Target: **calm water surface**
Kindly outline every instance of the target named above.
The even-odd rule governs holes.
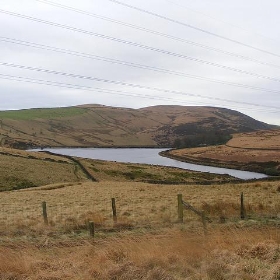
[[[49,148],[44,150],[59,154],[66,155],[75,156],[85,158],[105,160],[112,161],[132,163],[139,163],[157,165],[174,167],[196,171],[213,173],[220,174],[228,174],[235,177],[242,179],[256,179],[268,177],[266,175],[258,173],[231,169],[222,168],[200,165],[182,162],[164,157],[160,156],[159,153],[160,152],[168,149],[135,148]]]

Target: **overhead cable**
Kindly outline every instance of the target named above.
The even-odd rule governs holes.
[[[227,55],[241,59],[268,66],[278,68],[280,68],[280,66],[270,63],[258,60],[254,58],[231,52],[216,48],[189,40],[164,33],[153,30],[140,26],[117,20],[107,17],[103,16],[83,10],[77,9],[73,7],[60,4],[52,1],[44,0],[34,0],[39,2],[64,9],[74,12],[106,21],[116,24],[131,28],[152,34],[173,40],[183,43],[191,45],[197,47],[209,50],[209,51],[213,51]]]
[[[266,50],[261,49],[245,43],[230,38],[201,28],[195,26],[184,22],[179,21],[175,19],[167,17],[166,16],[155,13],[148,10],[143,9],[120,1],[114,0],[107,0],[109,1],[119,5],[125,6],[125,7],[136,10],[140,12],[145,13],[164,20],[187,27],[206,34],[225,40],[236,44],[244,46],[255,50],[261,52],[274,56],[280,57],[280,55]]]
[[[62,88],[74,89],[86,91],[96,92],[122,96],[131,97],[135,97],[145,99],[178,102],[182,104],[190,105],[191,104],[195,105],[202,104],[205,106],[216,107],[207,103],[199,101],[188,101],[180,99],[176,99],[168,97],[157,96],[140,93],[140,94],[109,89],[92,87],[82,85],[74,84],[64,83],[48,80],[37,79],[11,75],[4,74],[0,74],[0,79],[29,83],[36,84],[51,86]],[[250,110],[256,112],[279,113],[279,110],[273,111],[267,108],[261,109],[262,106],[259,106],[259,108],[249,108],[248,106],[242,107],[235,105],[231,107],[242,109]]]
[[[146,90],[149,90],[157,92],[161,92],[170,94],[174,94],[183,96],[187,96],[199,98],[212,100],[219,101],[224,101],[230,103],[246,105],[260,107],[280,110],[280,107],[274,106],[263,105],[254,103],[238,101],[216,97],[214,97],[198,94],[184,92],[155,87],[153,87],[137,84],[121,81],[110,80],[108,79],[96,77],[82,75],[53,70],[35,67],[4,62],[0,62],[0,65],[3,66],[16,68],[50,74],[59,75],[66,77],[76,78],[81,79],[95,81],[110,84],[125,86],[134,88],[138,88]]]
[[[224,85],[242,88],[253,89],[253,90],[279,94],[280,92],[279,90],[270,89],[266,88],[258,87],[245,84],[238,83],[222,80],[209,78],[207,77],[195,75],[163,68],[156,67],[148,65],[141,64],[105,57],[82,52],[79,52],[69,49],[60,48],[47,45],[39,44],[33,42],[25,41],[20,40],[6,37],[0,37],[0,41],[8,43],[16,44],[35,48],[40,49],[46,50],[59,53],[63,53],[69,55],[86,58],[109,63],[141,69],[170,75],[177,76],[205,81]]]
[[[260,33],[255,32],[248,29],[232,23],[225,21],[221,19],[205,13],[194,9],[186,6],[184,2],[184,4],[180,4],[170,0],[164,0],[167,2],[172,4],[190,11],[194,13],[202,15],[202,16],[210,18],[212,20],[226,24],[240,30],[244,31],[244,32],[253,34],[253,35],[261,37],[267,40],[267,39],[278,43],[275,39],[272,38],[267,36]],[[39,1],[41,0],[37,0]]]
[[[216,63],[201,59],[196,58],[166,50],[153,47],[130,41],[114,37],[109,36],[102,34],[78,28],[49,21],[24,15],[11,12],[0,9],[0,13],[2,13],[21,18],[41,23],[77,32],[92,36],[99,37],[97,38],[109,40],[119,43],[125,44],[131,46],[138,47],[144,49],[153,51],[171,56],[180,58],[211,66],[220,68],[236,72],[242,74],[244,74],[259,78],[265,79],[277,82],[280,82],[280,79],[263,75],[258,74],[244,70],[224,65]],[[113,0],[108,0],[111,1]]]

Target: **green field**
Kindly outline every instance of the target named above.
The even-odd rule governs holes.
[[[40,108],[36,109],[16,110],[4,111],[0,111],[0,120],[4,119],[23,120],[45,119],[61,118],[75,116],[81,115],[87,112],[87,109],[83,108],[73,107],[68,107],[66,108]]]

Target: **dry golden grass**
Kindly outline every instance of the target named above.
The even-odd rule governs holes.
[[[262,163],[273,161],[278,163],[280,159],[280,130],[269,130],[267,131],[260,131],[249,133],[235,134],[233,138],[225,145],[196,148],[174,150],[170,152],[170,155],[191,160],[214,162],[217,161],[221,163],[229,164],[232,162],[241,163],[241,164],[253,162]]]
[[[260,223],[265,219],[274,219],[280,215],[279,192],[280,187],[279,182],[242,184],[230,185],[232,184],[205,186],[152,185],[144,183],[122,182],[104,182],[94,183],[86,182],[77,184],[62,184],[30,189],[1,193],[0,208],[0,229],[3,234],[27,234],[31,232],[41,231],[42,222],[41,205],[42,201],[46,201],[48,206],[48,215],[51,226],[50,230],[55,231],[75,232],[75,230],[84,230],[87,221],[93,220],[100,229],[101,233],[113,227],[111,204],[111,197],[116,198],[119,227],[139,229],[140,228],[156,228],[172,226],[177,220],[177,194],[182,193],[184,200],[200,210],[204,210],[207,216],[211,218],[214,224],[219,223],[221,214],[225,215],[229,223],[234,222],[239,218],[239,211],[240,192],[244,193],[247,214],[254,219],[253,223]],[[189,226],[200,224],[200,218],[185,209],[185,220]]]
[[[251,279],[278,280],[280,275],[280,237],[276,227],[266,227],[262,229],[256,228],[246,229],[242,228],[220,229],[211,230],[205,238],[202,234],[181,230],[167,230],[159,234],[144,234],[133,236],[122,235],[103,239],[97,239],[93,242],[85,239],[78,241],[71,240],[54,243],[47,241],[35,244],[25,241],[20,243],[10,242],[0,245],[0,279],[4,280],[13,279],[52,280],[64,279],[83,280],[92,279],[103,280],[107,279],[130,280],[140,279],[153,280],[181,280],[185,279],[196,280],[207,279],[211,280],[228,279]]]
[[[279,130],[264,131],[260,131],[248,133],[236,134],[228,143],[228,145],[236,147],[245,148],[269,149],[280,149],[280,130],[278,129]]]
[[[173,150],[169,152],[171,155],[176,156],[197,159],[202,161],[206,159],[209,160],[215,160],[223,162],[237,162],[241,163],[260,162],[279,161],[280,157],[280,150],[257,150],[251,149],[249,150],[241,148],[237,148],[224,145],[214,146],[186,149]]]
[[[90,279],[105,280],[109,279],[122,280],[144,279],[149,280],[184,280],[221,279],[278,280],[280,275],[280,228],[279,221],[280,207],[279,203],[280,189],[279,182],[266,182],[204,186],[158,185],[136,182],[105,182],[64,183],[1,193],[0,200],[0,280],[16,279],[21,280],[55,280],[62,279],[85,280]],[[183,225],[177,222],[177,193],[182,193],[185,200],[200,210],[204,210],[213,221],[207,225],[207,235],[205,236],[200,218],[186,210]],[[239,221],[239,196],[244,191],[246,210],[251,219]],[[41,207],[42,201],[47,201],[49,226],[44,226]],[[111,197],[116,197],[118,221],[115,225],[112,220]],[[96,238],[90,239],[86,225],[88,221],[94,221],[96,226]],[[227,217],[226,223],[220,224],[221,212]]]
[[[276,176],[280,174],[280,130],[272,130],[270,131],[261,131],[250,133],[236,134],[226,145],[212,146],[205,147],[174,150],[169,151],[167,155],[177,159],[185,161],[224,167],[254,171]]]

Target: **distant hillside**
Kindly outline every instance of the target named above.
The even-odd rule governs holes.
[[[231,140],[226,143],[226,145],[220,145],[194,148],[174,149],[161,153],[161,154],[174,159],[193,163],[238,169],[264,173],[271,176],[280,176],[280,129],[275,129],[273,130],[258,131],[246,133],[235,134]]]
[[[187,106],[156,106],[139,109],[119,108],[96,105],[84,105],[74,107],[43,109],[35,109],[12,111],[0,111],[0,137],[1,145],[19,148],[47,146],[80,146],[84,147],[119,146],[193,146],[226,142],[232,133],[248,132],[271,129],[270,125],[260,122],[239,112],[223,108]]]

